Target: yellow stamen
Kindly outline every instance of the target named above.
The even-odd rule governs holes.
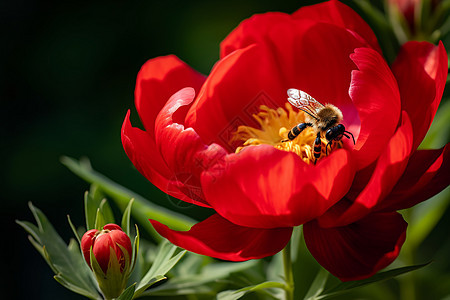
[[[300,123],[305,122],[305,113],[300,110],[296,112],[289,103],[285,103],[285,109],[280,107],[276,109],[272,109],[264,105],[260,105],[260,113],[252,115],[260,125],[260,129],[255,128],[248,126],[239,126],[233,136],[233,140],[243,141],[242,146],[237,147],[235,151],[237,153],[246,147],[264,144],[271,145],[276,148],[281,150],[295,153],[307,163],[314,163],[316,160],[313,153],[314,141],[316,137],[316,133],[313,128],[308,127],[293,140],[288,140],[288,134],[291,129]],[[322,134],[321,140],[322,146],[322,151],[318,160],[326,156],[326,146],[328,142]],[[342,148],[342,141],[334,142],[328,148],[328,156],[335,148]]]

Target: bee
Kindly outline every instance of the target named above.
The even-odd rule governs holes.
[[[300,123],[291,129],[288,134],[288,140],[283,140],[285,141],[294,140],[302,131],[308,127],[312,127],[316,133],[316,138],[314,142],[313,153],[315,158],[314,165],[321,154],[322,149],[321,136],[323,134],[328,142],[326,146],[326,155],[328,155],[328,147],[329,145],[331,150],[332,141],[340,141],[344,135],[348,139],[351,135],[354,145],[355,141],[353,134],[350,132],[345,130],[345,126],[339,122],[343,120],[343,115],[340,109],[331,104],[322,105],[322,104],[305,92],[300,90],[291,88],[287,90],[288,100],[293,106],[303,111],[307,114],[305,123]]]

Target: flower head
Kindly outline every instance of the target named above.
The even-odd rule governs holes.
[[[131,271],[130,269],[132,254],[132,248],[130,239],[124,231],[116,224],[106,224],[102,230],[93,229],[86,232],[83,236],[81,242],[81,247],[85,260],[96,276],[97,280],[102,291],[108,298],[114,298],[119,296],[125,287],[129,275]]]
[[[444,170],[448,163],[448,147],[438,150],[415,150],[428,130],[442,96],[447,70],[447,60],[444,46],[413,42],[405,44],[394,65],[390,67],[384,59],[374,33],[356,13],[337,0],[299,9],[291,15],[280,13],[270,13],[254,16],[240,24],[221,44],[221,56],[208,77],[201,75],[172,55],[148,60],[139,73],[136,86],[136,106],[146,131],[131,126],[128,112],[122,128],[122,143],[127,154],[139,171],[163,191],[184,201],[213,209],[215,214],[184,232],[175,231],[156,221],[150,220],[157,231],[176,245],[197,253],[228,260],[240,261],[274,255],[289,242],[293,226],[303,225],[307,245],[314,256],[326,269],[344,281],[369,277],[396,258],[405,239],[406,223],[396,210],[412,206],[448,186],[449,179]],[[310,122],[307,114],[288,104],[286,91],[291,88],[302,90],[324,104],[331,104],[343,114],[338,121],[355,137],[338,139],[329,145],[326,132],[317,133],[316,126],[309,126],[294,139],[285,141],[289,131],[300,123]],[[414,183],[413,193],[405,186]]]

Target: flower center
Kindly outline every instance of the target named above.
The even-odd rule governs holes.
[[[293,152],[299,156],[304,161],[309,164],[317,162],[314,156],[314,142],[317,136],[317,132],[312,128],[308,127],[301,132],[294,140],[288,140],[288,134],[291,129],[301,123],[305,123],[305,113],[300,110],[296,112],[289,103],[285,103],[285,109],[280,107],[276,109],[272,109],[264,105],[260,105],[260,112],[253,115],[255,119],[260,125],[260,129],[254,128],[250,126],[239,126],[237,130],[233,135],[233,141],[243,141],[242,146],[237,147],[235,151],[237,153],[246,147],[264,144],[271,145],[276,148],[284,151]],[[321,135],[321,149],[320,156],[317,161],[330,154],[334,149],[338,149],[343,147],[342,141],[334,141],[327,146],[328,142],[323,133]]]

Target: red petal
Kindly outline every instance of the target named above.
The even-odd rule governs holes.
[[[118,230],[122,231],[122,229],[119,225],[112,223],[110,223],[105,225],[104,224],[103,229],[110,230],[110,231],[113,230]]]
[[[135,90],[135,104],[140,117],[145,128],[152,138],[154,135],[154,123],[157,115],[161,109],[172,95],[180,89],[186,87],[192,87],[198,91],[205,80],[206,77],[192,69],[182,61],[172,54],[168,56],[158,57],[150,60],[145,63],[138,74]]]
[[[254,15],[250,18],[240,23],[238,27],[231,32],[221,43],[220,48],[220,57],[222,58],[236,50],[245,48],[250,45],[256,43],[264,43],[267,36],[270,31],[281,23],[288,23],[292,22],[292,17],[288,14],[276,12],[263,13],[265,14]]]
[[[377,162],[376,166],[370,179],[365,187],[347,209],[343,213],[341,204],[334,210],[332,209],[319,219],[321,227],[332,227],[343,226],[354,222],[362,218],[371,212],[375,206],[381,202],[390,192],[405,170],[411,152],[412,140],[412,130],[411,123],[407,114],[403,111],[402,118],[402,124],[387,145]]]
[[[108,266],[110,258],[110,249],[111,247],[115,250],[116,247],[114,242],[111,240],[111,236],[107,233],[103,233],[98,235],[95,240],[92,248],[93,252],[94,255],[104,273],[106,274],[108,269]]]
[[[180,190],[192,200],[187,199],[187,201],[203,206],[209,206],[204,199],[203,193],[200,182],[200,174],[217,160],[224,156],[226,152],[219,146],[214,144],[209,146],[205,145],[195,131],[191,128],[185,129],[182,124],[174,123],[172,117],[175,112],[182,106],[189,105],[193,100],[195,96],[195,91],[191,88],[183,88],[172,96],[156,118],[155,132],[156,138],[156,145],[169,169],[174,173],[169,187],[176,190]]]
[[[255,15],[248,19],[243,21],[236,29],[231,32],[221,44],[221,59],[235,50],[244,48],[252,44],[270,42],[270,37],[274,37],[282,39],[284,36],[282,31],[276,30],[287,25],[291,27],[310,21],[314,24],[325,23],[344,29],[348,31],[363,43],[368,43],[375,49],[381,53],[376,37],[368,25],[362,18],[351,9],[345,5],[337,1],[331,1],[323,3],[301,8],[291,16],[287,14],[276,12],[272,12],[259,15]],[[308,47],[312,45],[308,44]]]
[[[202,174],[202,184],[207,200],[214,209],[225,218],[238,225],[257,228],[267,228],[290,227],[302,224],[319,216],[346,194],[354,175],[354,168],[348,152],[344,149],[333,152],[330,156],[318,162],[317,166],[305,164],[296,154],[279,150],[267,145],[248,147],[239,153],[226,156],[224,160]]]
[[[381,203],[377,206],[377,210],[387,211],[391,211],[403,209],[411,207],[435,195],[445,188],[450,184],[450,147],[448,143],[444,148],[436,150],[417,150],[411,157],[404,173],[388,197]]]
[[[328,1],[319,4],[303,7],[292,15],[295,18],[301,20],[310,19],[316,22],[323,22],[335,25],[349,30],[352,34],[357,35],[363,39],[371,45],[371,47],[381,53],[381,51],[376,36],[368,24],[353,10],[339,1]]]
[[[437,47],[427,42],[414,42],[404,44],[392,68],[397,80],[401,95],[402,109],[406,110],[410,117],[413,125],[414,138],[413,149],[416,149],[423,139],[431,124],[441,100],[447,76],[448,66],[448,60],[446,52],[441,41]]]
[[[251,259],[257,259],[273,255],[285,247],[291,236],[292,228],[264,229],[249,228],[236,225],[228,221],[217,214],[215,214],[207,219],[195,225],[188,231],[175,231],[156,221],[150,220],[156,231],[174,244],[189,251],[225,260],[236,261],[243,261]]]
[[[406,230],[407,224],[403,219],[401,215],[397,213],[378,213],[369,215],[355,223],[342,227],[338,227],[325,229],[320,227],[316,221],[310,222],[304,225],[304,236],[307,246],[311,253],[320,264],[332,274],[343,281],[358,280],[368,278],[394,261],[398,255],[406,237]]]
[[[85,259],[88,265],[90,266],[90,250],[92,245],[94,241],[96,236],[95,236],[98,231],[97,229],[91,229],[84,234],[81,241],[81,249],[83,253]]]
[[[138,128],[132,127],[129,117],[130,117],[130,111],[128,111],[122,127],[121,137],[124,149],[127,155],[137,170],[162,191],[167,192],[168,182],[172,175],[172,171],[167,166],[162,158],[160,153],[157,148],[154,140],[148,132],[143,131]]]
[[[139,172],[160,189],[166,193],[181,200],[203,206],[210,207],[204,200],[203,193],[200,187],[199,181],[192,177],[191,173],[172,168],[177,159],[168,156],[176,154],[173,149],[163,157],[161,147],[164,150],[172,141],[162,139],[159,143],[163,144],[158,146],[148,133],[137,128],[130,126],[129,111],[122,127],[122,142],[126,153]],[[171,164],[166,163],[165,157],[170,159]],[[189,167],[196,163],[194,160],[190,162]],[[186,147],[190,147],[189,141],[187,141]],[[184,152],[180,157],[185,158]]]
[[[354,148],[354,155],[358,163],[358,169],[362,169],[376,160],[381,153],[396,129],[400,115],[400,97],[396,81],[384,59],[378,52],[368,48],[358,48],[351,57],[359,69],[352,72],[352,80],[349,92],[354,104],[358,111],[361,123],[361,127],[357,142]]]

